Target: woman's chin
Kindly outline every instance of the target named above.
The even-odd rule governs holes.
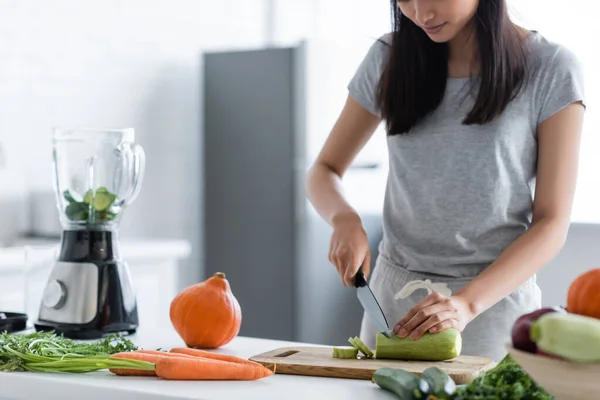
[[[454,35],[455,37],[455,32],[452,30],[450,26],[445,25],[443,28],[438,31],[434,32],[429,32],[425,29],[424,31],[428,36],[431,40],[437,43],[443,43],[448,42],[453,39]]]

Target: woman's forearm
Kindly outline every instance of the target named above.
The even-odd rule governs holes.
[[[568,230],[569,222],[555,218],[545,218],[536,222],[519,238],[503,251],[497,259],[477,277],[455,294],[465,299],[470,306],[474,315],[478,315],[515,290],[537,272],[546,264],[556,256],[564,244]]]
[[[354,215],[358,219],[358,214],[345,198],[341,178],[335,171],[321,163],[316,163],[310,170],[307,176],[307,182],[306,187],[307,195],[314,208],[319,214],[329,225],[333,226],[337,217],[344,215]]]
[[[381,120],[362,107],[352,96],[348,95],[341,113],[315,162],[307,174],[306,190],[308,198],[320,216],[332,227],[339,218],[349,222],[348,217],[360,220],[358,213],[349,203],[344,194],[341,177],[353,160],[373,134]]]

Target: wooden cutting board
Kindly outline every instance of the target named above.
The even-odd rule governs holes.
[[[496,365],[491,359],[472,356],[460,356],[451,360],[435,362],[369,359],[365,358],[349,359],[342,359],[332,358],[332,347],[286,347],[280,348],[250,357],[250,360],[258,362],[272,369],[275,363],[275,372],[279,374],[304,375],[313,376],[370,380],[377,369],[384,367],[400,368],[419,375],[427,368],[435,366],[446,372],[458,384],[465,384],[470,382],[484,371]]]

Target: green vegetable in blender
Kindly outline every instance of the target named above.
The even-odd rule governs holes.
[[[116,199],[116,195],[112,194],[105,187],[101,187],[96,190],[96,194],[91,190],[87,191],[84,197],[84,202],[92,206],[95,210],[99,212],[106,211],[112,204]]]
[[[11,372],[27,371],[48,372],[59,372],[82,373],[111,368],[125,368],[147,370],[154,370],[154,365],[148,362],[124,359],[109,359],[110,355],[122,352],[134,351],[139,349],[132,342],[121,335],[112,334],[99,341],[91,342],[77,342],[51,332],[37,332],[26,335],[20,334],[10,334],[6,332],[0,334],[0,371]]]
[[[77,201],[73,195],[68,190],[63,193],[64,197],[69,203],[64,211],[70,220],[77,221],[89,221],[91,216],[92,221],[105,222],[113,220],[116,216],[115,212],[110,212],[110,208],[116,200],[117,196],[109,191],[104,187],[100,187],[95,190],[88,190],[84,196],[83,201]]]
[[[89,206],[84,203],[72,203],[67,206],[65,211],[69,219],[74,220],[80,221],[84,221],[88,219]]]

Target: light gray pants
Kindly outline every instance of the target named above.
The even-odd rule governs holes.
[[[498,362],[507,354],[505,345],[510,342],[512,325],[518,317],[525,313],[532,311],[541,307],[541,292],[534,276],[512,293],[481,314],[469,323],[462,332],[463,341],[461,354],[486,357]],[[373,273],[369,280],[369,284],[382,309],[391,328],[413,307],[429,295],[425,289],[418,289],[405,299],[394,299],[395,295],[410,281],[430,279],[432,283],[446,283],[452,294],[470,281],[466,278],[440,277],[415,273],[393,264],[380,255],[377,260]],[[360,337],[370,348],[375,348],[375,338],[377,330],[365,314],[362,321]]]

